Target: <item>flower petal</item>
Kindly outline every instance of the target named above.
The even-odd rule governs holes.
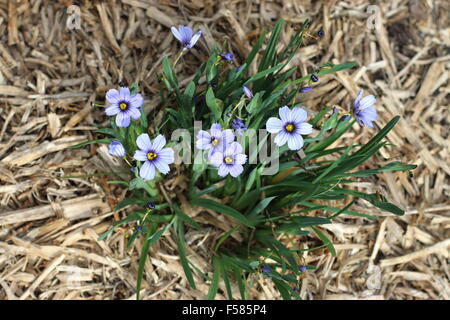
[[[216,123],[213,123],[210,130],[212,136],[216,138],[220,138],[222,136],[222,132],[220,124]]]
[[[377,115],[376,110],[372,107],[366,107],[368,108],[364,109],[363,113],[366,118],[373,120],[377,120]]]
[[[307,135],[311,133],[312,133],[312,125],[304,122],[299,125],[299,128],[298,133],[303,135]]]
[[[292,121],[299,122],[304,122],[307,118],[307,112],[302,108],[298,107],[294,107],[291,112],[292,117]]]
[[[173,26],[172,25],[171,30],[172,34],[181,42],[182,41],[182,37],[178,30]]]
[[[197,139],[206,139],[210,140],[211,139],[211,135],[206,131],[204,130],[200,130],[197,134]]]
[[[359,110],[361,111],[369,107],[372,107],[376,101],[376,98],[372,95],[368,95],[370,96],[367,96],[362,99],[361,100],[359,104]]]
[[[233,130],[229,129],[227,129],[222,132],[222,137],[224,145],[226,146],[234,141],[235,137]]]
[[[118,90],[114,89],[111,89],[107,91],[106,96],[106,100],[110,103],[118,103],[120,100],[120,96]]]
[[[290,135],[290,134],[287,133],[283,131],[280,131],[277,135],[274,140],[275,144],[277,144],[279,146],[283,146],[287,141]]]
[[[243,166],[239,164],[235,164],[229,168],[230,175],[233,177],[238,177],[243,171]]]
[[[152,145],[152,149],[157,152],[161,150],[165,145],[166,144],[166,140],[164,136],[162,135],[158,135],[153,141]]]
[[[216,167],[219,167],[222,163],[223,165],[223,160],[224,156],[223,153],[219,152],[216,152],[209,158],[210,162],[210,164]]]
[[[171,148],[162,148],[158,153],[158,157],[165,162],[165,163],[170,164],[174,163],[175,159],[174,154],[174,150]]]
[[[304,143],[302,136],[294,134],[289,136],[287,141],[288,143],[288,148],[291,150],[299,150],[303,147]]]
[[[225,164],[221,164],[218,171],[218,175],[222,177],[225,177],[230,171],[230,167]]]
[[[290,107],[284,106],[283,107],[279,109],[279,113],[280,117],[283,122],[291,122],[292,120],[291,116],[291,112],[289,108]]]
[[[116,125],[119,127],[128,127],[130,123],[130,116],[128,113],[124,112],[119,112],[116,117]]]
[[[229,156],[239,154],[241,154],[243,150],[242,145],[237,142],[232,142],[228,147],[226,151],[226,155]]]
[[[133,158],[139,161],[146,161],[148,160],[147,156],[147,152],[142,150],[136,150],[134,155]]]
[[[145,162],[142,166],[139,173],[140,177],[146,180],[150,180],[154,179],[156,171],[155,169],[155,165],[149,161],[145,161]]]
[[[193,47],[199,39],[202,33],[202,32],[200,29],[192,38],[190,41],[188,46],[187,46],[189,49]]]
[[[123,87],[122,86],[119,90],[120,101],[121,100],[129,101],[130,99],[130,92],[129,88]]]
[[[144,103],[144,100],[141,94],[134,94],[134,95],[130,97],[130,105],[133,107],[137,108],[141,107]]]
[[[109,153],[110,154],[117,157],[124,157],[126,153],[124,148],[122,144],[118,141],[116,140],[112,140],[110,144],[108,145]]]
[[[137,137],[136,142],[137,146],[142,150],[147,152],[152,149],[152,144],[150,138],[148,134],[142,134]]]
[[[253,95],[250,89],[245,86],[242,87],[244,93],[248,99],[252,99],[253,97]]]
[[[140,112],[140,108],[134,107],[131,106],[127,111],[130,116],[135,120],[138,120],[140,118],[141,114]]]
[[[113,104],[111,105],[106,108],[105,107],[105,112],[108,116],[112,116],[117,114],[121,111],[118,105],[117,104]]]
[[[245,164],[247,160],[247,156],[244,154],[237,154],[235,157],[235,163],[241,165]]]
[[[207,154],[207,159],[211,159],[211,158],[214,154],[218,152],[222,153],[220,148],[219,150],[214,147],[213,147],[211,148],[210,148]]]
[[[359,90],[357,94],[357,98],[356,96],[354,103],[354,108],[358,108],[359,104],[363,94],[363,90]]]
[[[199,139],[196,141],[196,145],[197,149],[204,150],[208,149],[212,147],[211,140],[212,139],[201,138],[203,139]]]
[[[279,119],[274,117],[270,117],[272,118],[269,118],[266,124],[266,128],[268,132],[273,133],[277,133],[281,131],[283,127],[283,122]]]
[[[189,43],[192,38],[192,29],[188,27],[180,25],[178,29],[181,36],[181,42],[184,44],[182,45]]]
[[[170,169],[167,163],[162,159],[158,157],[153,162],[157,169],[163,174],[167,174],[170,170]]]

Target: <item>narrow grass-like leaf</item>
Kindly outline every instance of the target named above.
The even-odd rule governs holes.
[[[251,227],[254,225],[243,215],[238,211],[226,205],[216,201],[209,199],[197,198],[191,200],[191,204],[195,206],[198,206],[213,210],[221,213],[226,214],[234,218],[246,226]]]

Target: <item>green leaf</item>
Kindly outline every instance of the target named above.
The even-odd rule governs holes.
[[[278,70],[282,67],[283,67],[283,64],[281,63],[273,67],[259,72],[251,77],[246,81],[244,82],[243,86],[247,86],[251,83],[258,80],[263,78],[267,75],[277,71]]]
[[[191,200],[191,205],[198,206],[213,210],[230,216],[234,218],[243,224],[248,227],[253,227],[253,225],[246,217],[236,210],[226,205],[210,199],[198,198]]]
[[[208,291],[207,298],[209,300],[213,300],[217,294],[219,282],[221,271],[221,262],[219,258],[215,257],[213,257],[214,272],[212,281]]]
[[[233,268],[234,272],[234,275],[237,282],[241,297],[242,300],[246,300],[247,298],[246,289],[246,285],[242,278],[241,271],[236,267]]]
[[[137,276],[136,291],[136,299],[139,300],[140,296],[140,291],[143,274],[145,263],[148,253],[150,246],[150,240],[146,239],[141,250],[139,261]]]
[[[158,193],[156,189],[152,189],[147,182],[140,177],[137,177],[130,181],[129,188],[129,190],[140,189],[142,189],[146,190],[149,195],[153,197],[157,196]]]
[[[178,222],[176,224],[177,233],[176,236],[176,240],[181,263],[187,279],[190,285],[193,289],[196,289],[196,287],[192,273],[192,272],[189,266],[189,262],[186,255],[184,232],[183,224]]]
[[[142,200],[139,198],[132,197],[130,198],[126,198],[117,204],[114,209],[115,211],[119,211],[121,209],[125,207],[133,204],[142,203]]]
[[[88,145],[97,143],[102,144],[107,144],[111,142],[113,140],[110,138],[105,138],[107,139],[102,139],[92,140],[80,143],[69,147],[69,148],[74,149],[82,147]]]
[[[182,212],[178,206],[179,205],[174,204],[173,206],[176,213],[176,214],[180,220],[185,222],[191,226],[198,230],[202,230],[202,227],[194,220],[183,212]]]
[[[233,300],[232,290],[230,282],[225,265],[223,265],[223,269],[221,273],[222,277],[224,281],[227,293],[227,296],[229,300]]]
[[[274,197],[268,197],[264,199],[260,202],[252,209],[248,215],[249,220],[252,220],[253,217],[255,217],[265,209],[269,205],[272,200],[276,198],[276,196],[272,196]]]
[[[213,115],[214,121],[219,121],[222,113],[217,102],[216,97],[215,99],[214,93],[211,87],[209,87],[206,94],[206,103]]]
[[[336,251],[333,245],[329,239],[317,228],[315,227],[311,227],[323,243],[328,249],[332,255],[332,256],[336,256]]]

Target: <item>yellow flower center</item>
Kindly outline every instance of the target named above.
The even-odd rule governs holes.
[[[215,138],[211,140],[211,144],[214,146],[216,146],[219,142],[220,141],[216,138]]]
[[[291,132],[294,130],[294,125],[292,124],[287,124],[285,127],[286,131]]]
[[[122,110],[126,110],[128,106],[126,103],[123,102],[119,104],[119,108]]]
[[[230,157],[225,157],[224,159],[225,163],[229,164],[233,163],[233,159]]]
[[[148,160],[152,160],[156,158],[157,156],[157,154],[152,152],[149,152],[147,155]]]

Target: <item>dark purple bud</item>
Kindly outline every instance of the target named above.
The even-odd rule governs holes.
[[[217,82],[214,80],[213,79],[210,83],[210,84],[212,87],[216,87],[217,86]]]
[[[247,126],[245,124],[241,119],[235,118],[231,121],[231,125],[233,129],[238,130],[247,130]]]
[[[299,92],[304,93],[308,92],[312,90],[312,87],[307,86],[305,87],[300,88]]]
[[[300,292],[300,288],[298,287],[293,287],[293,291],[294,291],[298,293]]]
[[[244,93],[247,97],[249,99],[253,98],[253,95],[251,91],[245,86],[243,86],[242,89]]]
[[[136,228],[137,231],[142,231],[142,226],[138,225]]]
[[[135,168],[133,167],[131,167],[130,170],[133,174],[135,172]]]
[[[195,96],[194,95],[193,100],[196,105],[198,103],[200,99],[199,96]]]
[[[322,37],[324,36],[324,32],[323,29],[321,29],[317,32],[317,36],[321,38]]]
[[[299,271],[301,272],[305,272],[307,270],[306,266],[302,265],[300,266],[299,267]]]
[[[155,204],[152,202],[148,202],[146,205],[147,208],[151,210],[155,209]]]
[[[337,113],[338,111],[336,107],[333,107],[333,113]]]
[[[241,66],[237,66],[235,70],[237,71],[235,72],[239,72],[240,71],[242,67]]]
[[[341,120],[342,121],[347,121],[350,117],[350,115],[346,115],[342,117]]]
[[[261,272],[266,273],[268,273],[270,271],[269,267],[265,265],[266,266],[262,266],[261,268]]]
[[[319,80],[319,78],[314,74],[312,74],[310,78],[313,82],[318,82]]]
[[[234,55],[231,53],[223,53],[219,54],[220,58],[221,56],[223,60],[230,61],[234,58]]]
[[[119,86],[122,87],[128,87],[127,84],[127,82],[126,81],[122,79],[122,80],[119,81]]]

